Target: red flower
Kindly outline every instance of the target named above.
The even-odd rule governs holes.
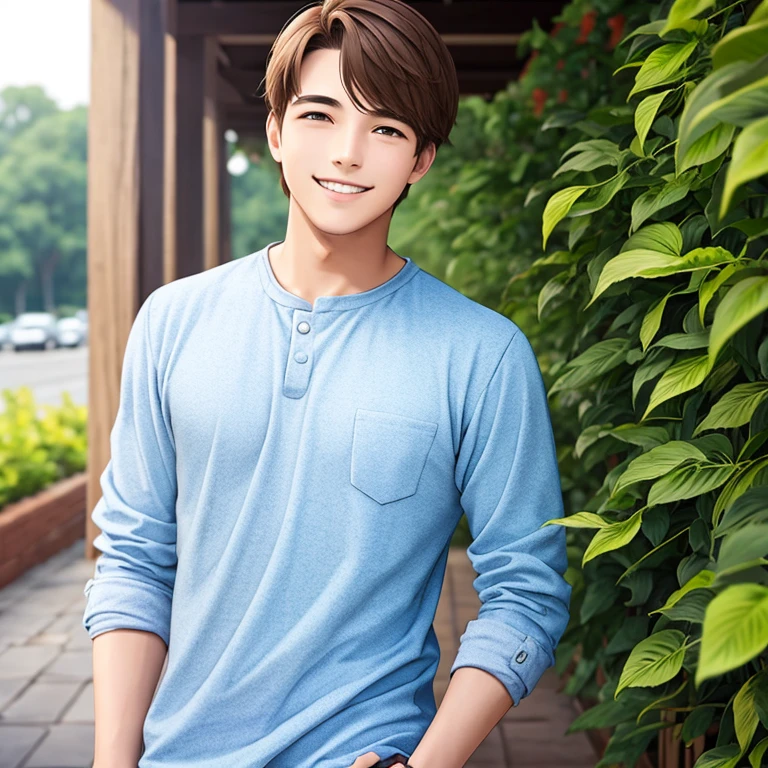
[[[556,65],[556,69],[559,71],[562,70],[565,66],[565,60],[561,58],[557,61]]]
[[[611,35],[607,45],[608,49],[610,50],[614,49],[623,38],[625,22],[625,18],[624,14],[618,14],[606,20],[611,31]]]
[[[580,23],[580,34],[575,42],[580,44],[588,41],[589,34],[591,33],[594,28],[597,14],[597,11],[588,11],[583,16]]]
[[[567,89],[563,88],[564,89],[561,89],[558,95],[558,103],[564,103],[566,102],[568,97],[568,93]]]
[[[532,95],[534,102],[534,115],[538,117],[543,112],[548,95],[547,90],[538,87],[533,89]]]

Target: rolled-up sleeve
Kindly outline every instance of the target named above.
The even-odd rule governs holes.
[[[532,691],[546,669],[555,663],[554,651],[569,621],[571,585],[563,578],[567,567],[566,528],[560,525],[541,526],[548,520],[563,516],[563,503],[555,445],[544,383],[532,346],[519,328],[515,330],[493,374],[479,398],[463,435],[457,457],[455,479],[473,539],[466,552],[478,576],[473,583],[481,602],[477,619],[468,622],[450,673],[463,666],[480,667],[504,683],[516,707]]]
[[[175,447],[169,423],[161,405],[157,369],[153,355],[150,316],[153,293],[143,303],[133,323],[124,353],[118,411],[110,437],[111,457],[100,478],[102,496],[94,508],[91,517],[100,530],[93,544],[102,554],[97,558],[94,575],[85,585],[86,606],[82,622],[91,639],[106,631],[123,628],[154,632],[169,644],[171,607],[176,571],[176,494]]]

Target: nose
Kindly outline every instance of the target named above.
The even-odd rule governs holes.
[[[339,144],[334,148],[334,154],[332,161],[336,167],[345,168],[360,167],[362,163],[362,151],[363,141],[358,131],[353,128],[349,128],[340,132]]]

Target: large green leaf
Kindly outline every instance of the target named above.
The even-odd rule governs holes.
[[[717,70],[734,61],[754,61],[762,57],[768,49],[768,20],[750,24],[733,29],[712,48],[713,69]]]
[[[664,310],[671,295],[676,292],[673,288],[657,302],[647,313],[643,319],[639,335],[643,351],[646,351],[649,345],[659,330]]]
[[[694,349],[707,348],[709,341],[709,330],[692,333],[674,333],[668,334],[657,341],[653,346],[656,347],[665,347],[675,349]]]
[[[750,181],[768,173],[768,116],[746,127],[737,138],[734,145],[732,159],[727,169],[720,210],[720,218],[724,217],[730,205],[731,200],[737,188]],[[768,95],[768,78],[764,89]]]
[[[695,141],[722,122],[744,127],[768,114],[768,93],[765,86],[768,81],[768,55],[752,64],[737,62],[729,64],[709,75],[696,86],[687,99],[679,123],[678,139],[675,149],[675,166],[679,169],[681,160]]]
[[[597,342],[567,364],[567,371],[557,379],[549,390],[549,394],[565,389],[577,388],[599,377],[624,362],[630,342],[627,338],[618,337]]]
[[[715,573],[719,574],[733,569],[741,564],[748,563],[761,558],[768,554],[768,523],[751,522],[737,530],[729,533],[723,539],[714,569]]]
[[[541,527],[555,524],[567,527],[582,528],[604,528],[609,527],[611,523],[593,512],[581,511],[569,516],[550,520],[543,523]]]
[[[764,766],[763,757],[768,749],[768,736],[759,742],[758,743],[749,755],[749,759],[751,768],[760,768]]]
[[[661,608],[649,611],[648,616],[657,613],[661,613],[673,607],[677,602],[691,591],[696,589],[709,587],[714,580],[715,576],[713,570],[703,569],[692,577],[680,588],[672,593]]]
[[[711,365],[707,354],[686,358],[672,365],[662,376],[656,384],[653,390],[646,410],[642,417],[641,421],[645,420],[652,410],[662,403],[674,397],[697,387],[702,383],[711,369]]]
[[[704,269],[733,261],[733,256],[724,248],[718,246],[697,248],[682,256],[675,256],[647,249],[638,249],[621,253],[609,260],[603,267],[592,297],[586,306],[588,307],[608,288],[615,283],[633,277],[657,278],[679,273]]]
[[[673,82],[676,78],[681,68],[693,52],[697,44],[696,39],[685,43],[670,43],[663,45],[651,52],[640,68],[635,79],[635,84],[627,97],[627,101],[636,93],[661,85]]]
[[[639,142],[639,148],[641,152],[648,133],[656,117],[658,110],[667,95],[675,89],[668,89],[658,93],[652,94],[643,99],[638,105],[635,114],[635,127]]]
[[[712,524],[716,527],[719,523],[723,511],[753,486],[758,475],[768,467],[768,456],[763,456],[751,462],[729,481],[718,497],[712,512]]]
[[[701,432],[706,430],[737,427],[748,423],[758,406],[768,395],[768,382],[762,381],[738,384],[720,399],[712,408],[706,417],[696,428],[693,434],[695,436]]]
[[[704,680],[718,676],[740,667],[752,659],[768,645],[768,586],[752,583],[739,583],[727,587],[710,602],[704,618],[699,659],[695,677],[695,682],[697,689]]]
[[[701,136],[690,145],[678,168],[678,173],[682,173],[689,168],[707,163],[723,154],[729,147],[735,131],[735,126],[727,123],[719,123],[710,130]]]
[[[618,46],[623,45],[634,37],[641,35],[652,35],[657,36],[665,26],[668,21],[665,19],[660,19],[642,25],[636,28],[624,37],[622,39],[618,44]]]
[[[727,265],[716,274],[714,278],[702,283],[699,287],[699,323],[704,326],[706,308],[713,297],[722,284],[726,282],[734,272],[744,267],[744,263],[738,263],[734,262]]]
[[[654,448],[632,460],[613,486],[610,496],[615,497],[626,488],[635,483],[664,476],[686,462],[699,461],[705,462],[707,458],[705,454],[693,445],[685,441],[673,440]]]
[[[753,523],[768,523],[768,486],[754,486],[746,491],[728,506],[714,531],[714,537],[718,538],[745,525]]]
[[[679,672],[682,667],[686,650],[685,636],[681,631],[674,629],[665,629],[654,633],[640,642],[632,651],[625,664],[614,694],[614,700],[626,687],[653,687],[673,679]]]
[[[562,164],[552,175],[555,177],[562,173],[570,171],[589,171],[607,165],[617,166],[626,152],[622,152],[615,143],[605,139],[597,139],[589,141],[582,142],[569,148],[563,156],[576,152],[574,156]]]
[[[637,230],[647,219],[658,211],[686,197],[695,178],[695,169],[689,169],[689,171],[669,180],[664,184],[658,184],[636,198],[632,205],[631,216],[631,232]]]
[[[640,446],[645,450],[649,450],[669,441],[669,433],[664,427],[640,426],[629,423],[625,423],[611,429],[606,430],[606,433],[618,439],[631,444]]]
[[[662,37],[672,30],[677,29],[683,29],[690,30],[691,26],[688,22],[705,10],[711,7],[715,4],[715,0],[675,0],[669,11],[666,23],[659,34]]]
[[[682,466],[666,475],[652,485],[648,493],[648,505],[653,506],[670,503],[681,500],[700,496],[724,484],[734,474],[734,465],[728,465],[705,463],[698,463],[693,465]]]
[[[733,744],[728,744],[711,749],[701,754],[693,768],[737,768],[742,755],[741,751],[737,745]]]
[[[679,256],[682,252],[683,242],[682,234],[678,226],[673,222],[664,221],[650,224],[637,231],[626,240],[620,249],[620,253],[636,250],[648,250],[675,256]]]
[[[583,186],[573,186],[560,190],[552,195],[547,202],[543,215],[543,222],[542,233],[543,243],[542,247],[545,248],[549,237],[554,228],[568,213],[571,207],[580,196],[591,187],[582,185]]]
[[[746,752],[758,727],[759,719],[755,707],[755,699],[758,685],[766,685],[768,670],[763,669],[745,682],[735,697],[733,705],[734,719],[734,725],[738,741],[742,752]]]
[[[732,287],[716,309],[710,334],[709,359],[710,365],[714,364],[718,354],[727,341],[739,330],[754,318],[768,309],[768,276],[754,276],[745,278]]]
[[[642,522],[642,508],[624,521],[612,524],[597,531],[590,542],[584,554],[582,561],[582,566],[597,556],[624,546],[632,540],[640,529]]]
[[[630,175],[627,170],[623,170],[612,178],[592,187],[597,190],[594,194],[590,193],[584,198],[573,204],[568,213],[570,217],[588,215],[600,210],[605,207],[630,179]]]

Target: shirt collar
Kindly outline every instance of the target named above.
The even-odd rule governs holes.
[[[319,312],[353,309],[376,301],[393,292],[411,280],[420,269],[409,257],[403,257],[406,263],[398,273],[385,282],[367,291],[337,296],[320,296],[315,299],[314,306],[308,301],[286,290],[277,280],[273,272],[267,254],[270,247],[284,241],[274,241],[254,254],[263,288],[269,297],[279,304],[296,309]]]

